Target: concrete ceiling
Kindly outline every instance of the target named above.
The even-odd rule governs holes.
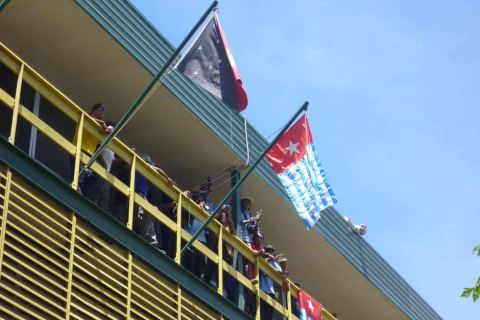
[[[0,40],[70,98],[87,111],[96,102],[104,102],[108,107],[108,118],[116,122],[151,78],[150,74],[123,48],[78,6],[73,1],[57,0],[13,0],[0,15]],[[315,231],[307,232],[297,217],[293,208],[281,198],[258,176],[254,175],[242,187],[242,195],[255,197],[255,208],[263,208],[265,213],[262,224],[266,242],[274,244],[278,252],[285,252],[289,259],[290,276],[299,283],[341,319],[352,319],[386,320],[407,319],[405,315]],[[122,140],[139,151],[149,153],[185,190],[196,186],[207,176],[216,174],[242,162],[226,146],[170,93],[164,87],[160,86],[120,134]],[[215,189],[214,199],[220,199],[231,185],[227,179],[218,179],[224,183]]]

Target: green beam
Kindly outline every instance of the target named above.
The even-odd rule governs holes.
[[[5,7],[9,4],[11,0],[5,0],[1,2],[0,5],[0,13],[2,12]]]
[[[149,244],[136,234],[114,219],[57,177],[53,175],[51,171],[39,162],[34,160],[13,145],[7,142],[4,138],[0,136],[0,161],[15,171],[32,184],[69,210],[75,212],[82,220],[91,225],[100,232],[108,236],[119,245],[133,253],[154,269],[175,283],[179,284],[182,288],[208,307],[230,319],[251,320],[252,318],[227,299],[223,297],[202,281]]]

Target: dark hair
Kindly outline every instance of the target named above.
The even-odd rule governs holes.
[[[241,199],[241,204],[243,204],[247,202],[251,204],[253,202],[248,198],[245,198]]]
[[[100,109],[106,109],[106,106],[102,103],[97,103],[94,105],[93,106],[91,110],[91,112],[94,112]]]

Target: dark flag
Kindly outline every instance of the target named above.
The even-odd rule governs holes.
[[[243,111],[249,102],[241,80],[240,75],[231,52],[226,38],[223,32],[216,13],[215,13],[210,21],[188,52],[182,58],[177,67],[179,71],[208,91],[239,112]]]

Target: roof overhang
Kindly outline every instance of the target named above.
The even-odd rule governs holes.
[[[152,77],[152,73],[76,3],[72,1],[38,0],[11,1],[0,16],[1,41],[81,107],[87,110],[95,103],[101,101],[108,105],[108,117],[117,121]],[[292,277],[342,319],[407,319],[405,314],[318,232],[306,230],[291,205],[262,178],[256,173],[246,181],[241,191],[243,196],[255,197],[255,207],[265,209],[262,225],[268,243],[272,243],[289,257],[289,269]],[[141,152],[147,152],[185,189],[196,187],[205,177],[241,164],[244,160],[240,157],[182,103],[180,98],[162,85],[155,92],[120,134],[121,139]],[[214,198],[220,199],[231,185],[226,175],[222,185],[215,190]],[[238,132],[240,128],[230,125],[232,139],[242,135]],[[228,118],[224,118],[224,127],[229,127]]]

